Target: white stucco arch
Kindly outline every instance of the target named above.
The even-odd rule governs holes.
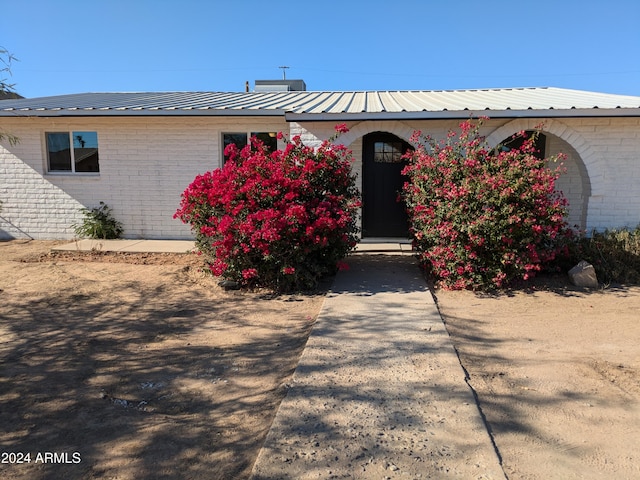
[[[493,147],[519,131],[536,129],[542,123],[542,132],[548,135],[548,145],[553,144],[555,148],[547,154],[554,155],[561,151],[568,155],[565,163],[566,173],[559,178],[556,184],[557,188],[564,192],[569,202],[568,220],[571,225],[575,225],[582,230],[586,229],[589,206],[589,200],[593,194],[594,187],[592,178],[597,175],[598,165],[597,155],[582,136],[560,121],[547,119],[542,122],[538,119],[516,119],[494,130],[487,138],[488,144]],[[565,147],[559,148],[558,142],[564,143]]]
[[[410,139],[416,129],[403,122],[397,121],[362,121],[350,127],[350,131],[339,137],[338,142],[348,147],[355,141],[372,132],[386,132],[391,133],[404,140],[410,143]]]
[[[597,189],[592,180],[601,176],[600,167],[602,162],[599,156],[591,147],[582,135],[560,121],[552,119],[516,119],[496,129],[486,137],[487,142],[492,148],[500,142],[520,131],[527,130],[533,130],[542,123],[542,132],[552,134],[567,142],[577,153],[585,168],[591,184],[591,195],[602,195],[596,191]]]

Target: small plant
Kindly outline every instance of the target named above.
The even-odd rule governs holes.
[[[90,209],[84,208],[80,210],[84,217],[82,223],[73,225],[74,230],[77,235],[83,238],[102,239],[114,239],[119,238],[123,231],[121,223],[114,219],[111,213],[111,208],[101,201],[99,206]]]

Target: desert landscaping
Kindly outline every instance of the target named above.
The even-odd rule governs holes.
[[[31,463],[0,465],[2,479],[160,479],[226,479],[247,477],[285,391],[284,384],[293,371],[322,302],[322,295],[273,297],[263,292],[224,292],[213,279],[199,273],[201,261],[196,255],[103,255],[99,253],[48,255],[52,242],[0,242],[0,361],[3,369],[0,378],[0,443],[2,452],[31,452]],[[37,453],[69,453],[67,464],[35,463]],[[73,452],[79,453],[80,462],[73,463]]]
[[[503,467],[509,479],[640,479],[640,456],[636,445],[640,434],[640,353],[637,346],[640,335],[640,287],[611,286],[595,291],[584,290],[571,286],[565,276],[558,278],[541,278],[530,288],[492,296],[477,295],[470,292],[438,291],[436,295],[441,314],[469,378],[502,459]]]
[[[61,242],[16,240],[0,243],[0,453],[0,476],[4,479],[242,479],[248,477],[321,306],[328,283],[312,294],[274,296],[265,291],[224,291],[214,278],[201,273],[202,258],[191,254],[112,254],[100,252],[49,253],[52,245]],[[636,446],[640,433],[640,286],[611,285],[593,291],[572,287],[564,276],[542,277],[527,287],[490,296],[466,291],[433,290],[442,317],[476,396],[508,479],[640,479],[640,460]]]

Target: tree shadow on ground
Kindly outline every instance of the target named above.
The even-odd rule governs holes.
[[[258,462],[253,478],[294,478],[302,471],[305,475],[331,478],[346,475],[355,478],[382,478],[399,475],[415,478],[419,475],[436,477],[454,471],[467,478],[476,467],[465,460],[491,450],[472,395],[428,288],[414,258],[409,256],[365,255],[349,258],[350,269],[339,274],[325,301],[321,316],[317,322],[292,380],[292,386],[274,424],[261,455],[273,458],[272,462]],[[486,466],[492,462],[490,454],[478,462]]]
[[[244,295],[227,295],[222,299],[208,296],[200,289],[183,288],[176,294],[169,285],[151,286],[141,281],[118,286],[136,299],[128,303],[110,294],[92,295],[71,291],[56,291],[54,284],[50,294],[9,298],[4,291],[0,311],[0,327],[4,333],[0,351],[0,397],[1,401],[0,442],[3,451],[31,452],[31,463],[3,468],[3,478],[53,479],[122,478],[126,479],[239,478],[247,475],[270,423],[271,418],[285,392],[282,383],[290,376],[306,341],[312,320],[292,318],[291,322],[272,327],[255,319],[261,315],[296,316],[284,310],[282,302],[259,300],[257,309]],[[67,463],[44,463],[35,461],[37,452],[67,453]],[[224,334],[232,328],[241,331],[242,341],[228,341]],[[73,452],[77,452],[81,461],[74,464]]]
[[[499,312],[502,302],[491,303],[492,307],[462,309],[454,304],[459,297],[453,296],[446,299],[443,318],[489,430],[495,439],[497,448],[504,457],[506,471],[534,475],[537,470],[531,464],[531,459],[545,460],[562,466],[559,476],[573,470],[606,476],[606,466],[590,464],[595,456],[607,456],[619,468],[630,468],[633,464],[624,458],[630,451],[610,446],[604,435],[589,435],[590,428],[600,423],[600,431],[615,433],[619,438],[632,437],[630,433],[638,422],[634,420],[640,386],[637,369],[617,363],[610,364],[599,345],[597,333],[583,335],[584,346],[569,344],[563,349],[563,328],[573,329],[580,321],[558,326],[547,333],[539,331],[537,326],[549,325],[541,321],[526,326],[527,319],[517,317],[528,313],[533,322],[536,318],[535,313],[519,311]],[[627,343],[616,346],[617,359],[634,357]],[[580,298],[555,301],[555,305],[563,304],[569,310],[584,301]],[[562,315],[562,311],[545,309],[541,304],[537,319],[552,315]],[[522,466],[516,452],[528,447],[527,466]],[[627,423],[629,432],[621,431],[619,425]],[[524,305],[537,304],[529,299]],[[586,329],[594,324],[585,322]],[[513,325],[508,321],[513,314]],[[603,343],[611,342],[602,338]],[[620,451],[619,458],[614,457]]]

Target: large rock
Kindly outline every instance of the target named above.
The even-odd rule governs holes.
[[[579,287],[594,288],[598,288],[598,282],[595,270],[593,266],[584,260],[581,261],[568,272],[571,282],[575,285]]]

